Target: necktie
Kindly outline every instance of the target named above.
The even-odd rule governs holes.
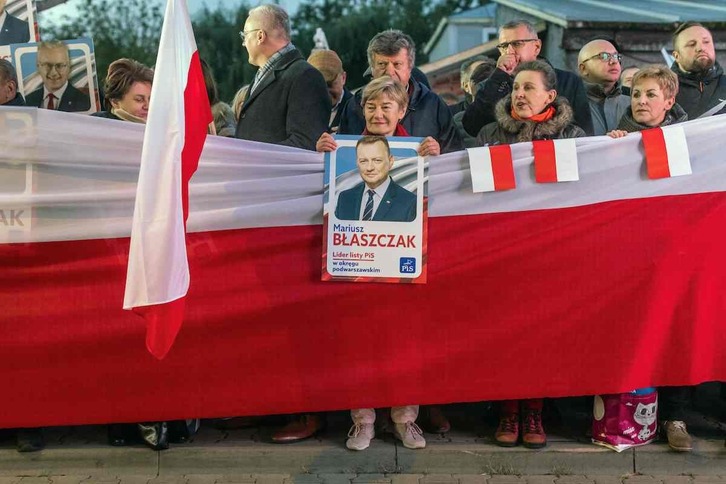
[[[53,110],[55,109],[55,105],[54,100],[56,97],[53,95],[55,94],[50,93],[48,96],[47,110],[48,109]]]
[[[364,212],[362,219],[364,221],[368,221],[372,219],[374,202],[373,204],[373,197],[375,192],[372,189],[367,190],[368,198],[365,205]]]

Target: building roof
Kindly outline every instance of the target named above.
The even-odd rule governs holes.
[[[715,0],[707,2],[703,0],[640,0],[636,2],[627,0],[492,0],[498,4],[564,27],[581,27],[606,24],[630,24],[639,23],[662,24],[678,23],[690,20],[710,24],[726,23],[726,0]]]
[[[496,14],[497,5],[494,2],[486,5],[474,8],[457,13],[441,19],[434,32],[424,47],[424,51],[428,55],[439,40],[445,29],[450,24],[489,24],[493,25]]]

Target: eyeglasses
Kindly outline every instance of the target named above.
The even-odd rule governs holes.
[[[514,50],[518,50],[522,48],[527,42],[534,42],[540,39],[532,38],[530,39],[524,39],[501,43],[496,46],[501,52],[506,52],[510,46],[514,48]]]
[[[621,62],[623,56],[618,53],[613,54],[606,52],[601,52],[584,60],[583,63],[589,60],[598,59],[604,62],[609,62],[613,60],[617,62]]]
[[[252,30],[245,31],[243,30],[239,32],[239,34],[242,40],[242,44],[243,46],[246,45],[246,36],[251,33],[254,32],[259,31],[263,31],[263,29],[250,29]]]
[[[58,71],[62,70],[68,67],[68,63],[41,63],[40,62],[39,67],[47,71],[50,71],[55,68]]]

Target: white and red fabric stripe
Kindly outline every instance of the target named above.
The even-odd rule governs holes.
[[[516,188],[516,181],[514,176],[513,163],[511,149],[510,145],[497,145],[489,147],[467,148],[472,184],[473,193],[509,190]]]
[[[8,388],[0,415],[0,428],[282,413],[400,405],[613,393],[654,385],[684,385],[725,380],[726,255],[716,242],[726,237],[726,170],[722,155],[726,150],[726,115],[684,123],[694,174],[650,182],[644,170],[641,137],[634,134],[618,140],[601,137],[576,139],[581,177],[578,183],[537,184],[533,173],[531,142],[511,145],[517,188],[486,197],[472,193],[468,156],[463,151],[429,159],[428,284],[366,285],[321,282],[323,182],[324,165],[320,153],[210,136],[190,188],[188,251],[194,282],[189,289],[187,318],[170,354],[160,363],[143,348],[145,325],[120,305],[144,126],[32,108],[0,108],[0,212],[0,258],[4,264],[0,279],[0,378]],[[362,346],[398,357],[350,360]],[[431,368],[437,368],[438,381],[431,382]]]
[[[651,180],[692,174],[688,145],[683,127],[676,125],[663,128],[655,128],[647,130],[641,132],[648,176]]]
[[[123,308],[132,309],[147,320],[147,348],[156,358],[163,359],[173,344],[184,317],[184,298],[189,286],[189,273],[185,237],[188,208],[188,186],[190,178],[196,170],[212,117],[200,62],[185,0],[168,0],[161,35],[149,110],[143,146],[132,228],[126,287]]]
[[[535,173],[535,178],[538,183],[548,183],[574,181],[579,180],[578,158],[575,139],[562,139],[560,140],[540,140],[532,142],[532,148],[534,153]]]

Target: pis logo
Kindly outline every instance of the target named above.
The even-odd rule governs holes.
[[[399,272],[403,274],[414,274],[416,271],[416,258],[410,257],[400,257]]]

